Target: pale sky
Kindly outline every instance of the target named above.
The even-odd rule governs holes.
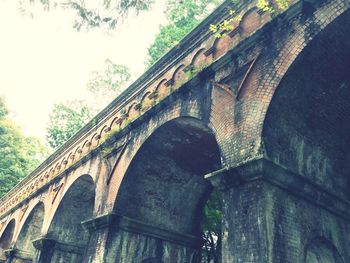
[[[19,13],[17,0],[0,0],[0,94],[5,96],[13,118],[22,128],[26,135],[44,138],[46,125],[48,121],[48,115],[55,103],[66,100],[83,98],[87,81],[91,72],[102,68],[104,60],[108,58],[117,64],[124,64],[130,68],[134,79],[143,73],[148,46],[152,43],[160,25],[164,20],[162,0],[157,0],[151,12],[143,12],[138,17],[134,16],[125,21],[121,28],[112,33],[108,33],[97,30],[86,32],[78,32],[72,28],[73,14],[68,11],[58,11],[46,13],[41,13],[34,19],[24,17]]]

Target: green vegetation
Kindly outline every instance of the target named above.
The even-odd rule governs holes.
[[[242,14],[238,15],[236,14],[236,10],[232,9],[228,12],[231,17],[232,18],[225,19],[217,24],[211,24],[209,28],[209,32],[210,31],[216,36],[214,37],[220,38],[225,35],[228,31],[230,31],[234,29],[232,25],[233,21],[241,21],[242,17]],[[286,9],[289,5],[290,0],[258,0],[256,7],[263,11],[268,12],[273,16]],[[235,5],[239,4],[242,0],[232,0],[233,4]]]
[[[9,112],[4,100],[4,98],[0,97],[0,171],[0,197],[1,197],[38,166],[43,159],[47,156],[48,150],[42,145],[38,139],[31,137],[25,137],[18,127],[8,116]]]
[[[166,25],[162,25],[154,41],[148,49],[148,55],[147,66],[151,66],[153,64],[168,51],[179,43],[180,40],[202,21],[202,19],[210,13],[214,8],[220,4],[223,0],[188,0],[184,1],[174,0],[166,0],[166,9],[165,13],[168,21]]]
[[[130,78],[130,74],[128,68],[122,65],[115,64],[110,60],[105,60],[105,68],[101,71],[96,71],[92,73],[92,77],[87,84],[87,89],[92,97],[91,101],[87,100],[74,100],[56,104],[51,112],[46,134],[47,140],[50,146],[54,149],[56,149],[62,145],[88,122],[96,114],[113,99],[119,95],[123,87]]]
[[[47,129],[47,140],[50,146],[55,149],[62,145],[71,137],[85,124],[92,118],[92,114],[91,110],[87,104],[83,101],[74,100],[76,101],[67,101],[69,102],[55,104],[53,110],[50,115],[49,119],[49,123]]]
[[[218,190],[214,190],[211,195],[205,206],[202,224],[202,237],[204,242],[202,254],[202,263],[217,263],[221,262],[221,258],[222,236],[221,230],[222,212],[221,213],[222,205],[222,198],[220,193]]]
[[[104,0],[100,1],[66,0],[18,0],[20,7],[19,9],[24,16],[35,17],[38,10],[50,11],[54,9],[69,9],[75,12],[76,15],[73,27],[79,30],[83,29],[100,28],[114,29],[118,25],[120,20],[121,20],[131,12],[136,12],[137,14],[142,11],[148,10],[151,5],[154,1],[152,0]]]

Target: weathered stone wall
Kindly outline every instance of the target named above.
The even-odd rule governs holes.
[[[348,262],[350,259],[349,249],[350,245],[350,238],[348,234],[350,230],[350,225],[348,219],[342,217],[327,210],[323,207],[309,202],[294,196],[283,191],[274,186],[266,185],[265,188],[266,208],[265,213],[267,218],[268,224],[266,225],[269,248],[269,257],[271,262],[304,262],[306,255],[306,248],[317,238],[322,238],[329,241],[335,248],[342,257],[342,262]]]

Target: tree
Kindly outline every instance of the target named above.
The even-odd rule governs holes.
[[[92,114],[91,110],[87,104],[83,101],[76,100],[74,101],[70,101],[63,103],[59,103],[55,104],[53,110],[49,116],[49,123],[47,129],[47,140],[49,145],[54,149],[56,149],[62,145],[71,137],[85,124],[92,118]]]
[[[202,262],[211,263],[217,263],[221,262],[221,258],[222,236],[221,230],[222,212],[221,213],[222,205],[222,198],[220,193],[218,190],[214,190],[211,194],[206,204],[204,209],[204,213],[202,223],[202,237],[204,242],[202,254]]]
[[[48,153],[47,149],[42,145],[38,139],[31,137],[25,137],[15,123],[8,118],[8,110],[4,100],[5,99],[0,97],[0,175],[0,198],[6,193],[23,178],[36,168],[47,155]]]
[[[69,9],[75,11],[76,15],[74,23],[74,27],[78,30],[85,28],[85,29],[105,27],[109,29],[114,29],[120,20],[131,12],[136,12],[137,14],[142,11],[149,9],[154,0],[113,0],[93,1],[75,0],[77,1],[69,0],[18,0],[20,5],[20,10],[22,14],[32,17],[35,17],[35,11],[37,10],[50,11],[54,9]]]
[[[8,111],[7,107],[5,103],[5,101],[3,97],[0,97],[0,120],[6,117],[8,113]]]
[[[83,100],[74,100],[56,104],[51,112],[49,122],[46,133],[47,140],[50,146],[54,149],[56,149],[62,145],[79,130],[95,115],[112,100],[119,95],[123,88],[130,79],[130,74],[128,69],[126,66],[115,64],[110,60],[105,60],[105,68],[100,71],[94,71],[91,78],[87,84],[87,90],[90,96]]]
[[[107,59],[106,58],[104,67],[106,67],[101,71],[96,71],[92,72],[91,77],[87,84],[87,89],[93,96],[93,105],[94,109],[93,112],[96,113],[109,103],[113,99],[121,93],[122,89],[129,81],[131,76],[129,70],[126,66],[113,63],[111,60]]]
[[[179,0],[167,0],[165,13],[168,20],[168,24],[161,26],[159,32],[156,36],[154,41],[148,49],[148,58],[147,65],[150,66],[154,63],[169,50],[174,46],[187,34],[207,15],[224,0],[189,0],[185,1]]]

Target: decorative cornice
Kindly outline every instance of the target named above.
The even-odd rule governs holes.
[[[196,248],[200,248],[202,244],[202,239],[199,237],[184,233],[179,233],[174,231],[163,229],[153,225],[134,219],[128,217],[115,214],[107,214],[82,222],[84,228],[90,231],[96,231],[103,228],[116,227],[124,231],[138,234],[148,236],[184,246]]]
[[[65,252],[80,254],[84,254],[84,246],[66,243],[58,241],[54,239],[44,237],[33,241],[33,244],[36,249],[41,250],[46,250],[44,251],[51,250],[57,250]]]

